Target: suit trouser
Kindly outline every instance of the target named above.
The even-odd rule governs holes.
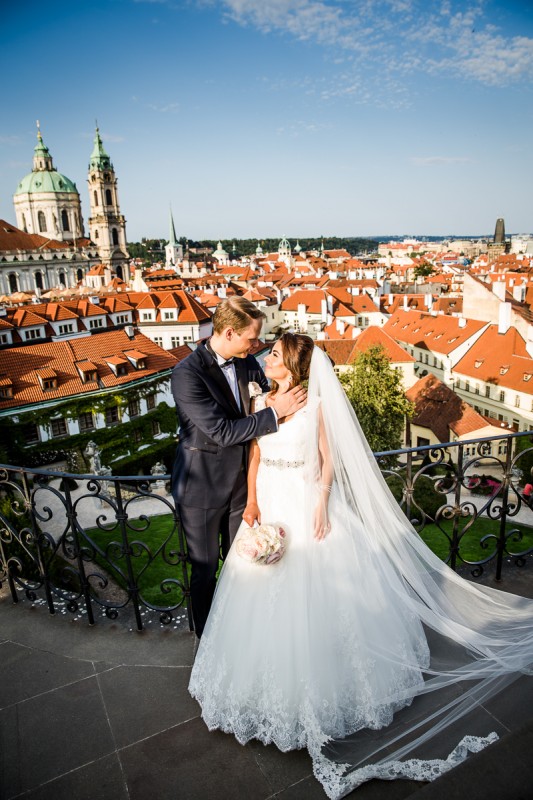
[[[216,576],[220,554],[225,558],[242,521],[242,513],[246,504],[247,494],[246,472],[242,468],[239,473],[232,493],[226,505],[221,508],[200,508],[179,504],[178,509],[185,535],[191,568],[191,583],[190,588],[194,626],[197,636],[201,636],[209,613],[216,585]]]

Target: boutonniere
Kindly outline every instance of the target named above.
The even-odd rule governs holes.
[[[250,398],[252,399],[262,394],[263,390],[257,382],[252,381],[248,383],[248,390]]]

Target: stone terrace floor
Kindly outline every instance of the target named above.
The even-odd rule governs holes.
[[[4,588],[0,595],[0,799],[5,800],[196,800],[324,800],[325,795],[312,774],[310,759],[305,751],[282,754],[275,747],[253,742],[242,748],[230,735],[208,732],[201,719],[198,705],[188,696],[187,687],[194,651],[194,636],[186,631],[151,625],[141,633],[131,631],[131,620],[101,620],[91,628],[84,619],[49,615],[46,607],[25,600],[14,606]],[[413,800],[528,800],[533,799],[533,678],[522,677],[502,695],[469,717],[468,733],[483,734],[496,729],[501,740],[431,784],[371,781],[349,795],[356,800],[398,800],[416,795]],[[501,588],[533,598],[533,561],[523,569],[506,566]],[[452,750],[465,728],[445,734],[446,751]],[[494,584],[489,574],[485,582]]]

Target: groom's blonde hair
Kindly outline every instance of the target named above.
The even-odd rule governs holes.
[[[265,314],[256,307],[251,301],[239,296],[235,296],[223,300],[216,309],[213,316],[213,331],[218,334],[229,327],[233,328],[237,333],[240,333],[251,325],[253,320],[261,319],[265,319]]]

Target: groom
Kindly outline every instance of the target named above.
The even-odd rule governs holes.
[[[305,392],[299,387],[275,397],[272,407],[250,414],[249,383],[257,383],[263,391],[268,391],[268,383],[256,359],[249,354],[259,338],[264,316],[251,302],[241,297],[233,297],[225,300],[218,306],[213,317],[213,335],[173,369],[171,384],[180,426],[178,447],[172,475],[172,491],[184,530],[191,566],[191,596],[194,625],[197,636],[201,637],[214,594],[219,557],[219,536],[222,542],[222,555],[226,556],[240,524],[247,497],[247,445],[252,439],[277,431],[278,419],[294,413],[306,403]]]

